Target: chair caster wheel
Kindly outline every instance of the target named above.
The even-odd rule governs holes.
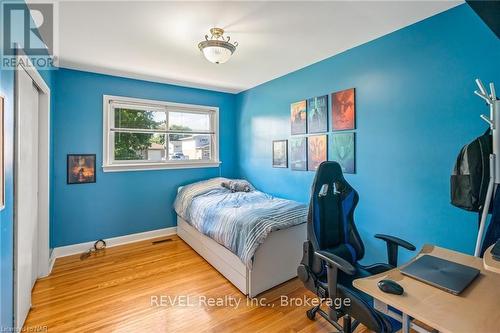
[[[311,309],[306,311],[306,315],[309,320],[315,320],[316,311],[313,309]]]

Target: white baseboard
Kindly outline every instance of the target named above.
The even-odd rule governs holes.
[[[105,239],[107,247],[111,247],[130,243],[154,238],[168,236],[176,234],[176,227],[165,228],[139,233]],[[93,247],[95,240],[90,242],[76,244],[54,248],[52,252],[51,259],[53,262],[57,258],[63,257],[76,254],[80,254],[88,250]]]

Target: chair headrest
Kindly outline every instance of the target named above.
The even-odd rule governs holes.
[[[313,184],[313,188],[314,192],[318,192],[323,184],[342,183],[346,183],[345,178],[344,180],[343,173],[341,167],[338,162],[330,161],[323,161],[319,166],[316,173]]]

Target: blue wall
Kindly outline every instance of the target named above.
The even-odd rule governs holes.
[[[219,107],[220,144],[221,174],[227,176],[234,176],[236,167],[236,146],[233,136],[236,115],[235,104],[235,95],[116,77],[66,69],[60,69],[56,76],[57,97],[55,103],[56,112],[53,121],[54,143],[54,182],[53,195],[54,199],[53,220],[51,227],[51,243],[54,247],[119,236],[173,226],[176,222],[172,206],[178,186],[219,175],[219,168],[102,173],[102,129],[103,95],[113,95],[160,100],[183,103],[215,106]],[[70,153],[97,153],[97,182],[93,184],[66,185],[66,155]]]
[[[472,94],[474,77],[480,77],[487,82],[500,79],[500,46],[493,34],[465,4],[419,23],[247,91],[236,96],[227,94],[64,69],[41,73],[52,90],[53,154],[51,246],[60,246],[161,228],[175,225],[172,203],[179,185],[219,175],[248,177],[259,189],[278,195],[307,202],[313,173],[271,168],[271,140],[290,137],[289,122],[289,104],[303,98],[322,95],[346,88],[357,87],[357,174],[346,176],[362,195],[356,216],[358,225],[367,246],[367,259],[382,259],[383,245],[374,241],[371,236],[377,232],[389,232],[413,241],[418,245],[428,242],[468,252],[472,251],[476,231],[475,216],[452,207],[449,203],[449,174],[459,148],[486,128],[477,116],[487,108]],[[223,163],[221,168],[109,173],[102,173],[102,94],[119,95],[197,104],[220,106],[220,156]],[[12,326],[13,256],[13,71],[0,70],[0,92],[5,98],[6,207],[0,214],[0,327]],[[97,184],[66,185],[66,157],[67,153],[97,153]],[[232,135],[238,135],[236,144]]]
[[[271,168],[271,140],[290,138],[289,103],[355,86],[357,109],[356,151],[357,175],[346,175],[347,180],[360,192],[360,203],[356,212],[356,222],[367,248],[366,261],[385,260],[384,244],[372,238],[375,233],[390,233],[412,241],[419,246],[425,243],[431,243],[471,253],[474,245],[477,225],[475,215],[455,208],[449,204],[449,176],[457,154],[462,145],[482,133],[486,127],[478,115],[487,112],[485,105],[473,95],[475,78],[479,77],[486,82],[495,81],[500,86],[500,42],[467,5],[462,5],[431,18],[239,94],[237,102],[239,112],[236,131],[238,138],[240,176],[248,178],[257,188],[273,194],[306,202],[314,173]]]

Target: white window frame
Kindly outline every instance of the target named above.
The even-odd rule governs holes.
[[[103,95],[103,163],[102,167],[104,172],[133,171],[171,169],[200,168],[219,167],[221,163],[219,159],[219,107],[185,104],[118,96],[107,95]],[[183,112],[210,114],[212,130],[207,132],[207,134],[214,134],[214,139],[212,145],[212,158],[210,161],[204,160],[183,160],[153,161],[114,161],[114,142],[111,138],[113,125],[114,121],[112,109],[112,103],[139,105],[144,106],[146,104],[148,109],[155,110],[161,110],[166,112],[178,111]],[[168,131],[152,130],[152,132],[164,132],[168,134]],[[196,131],[197,134],[204,131]],[[167,146],[167,156],[168,154],[168,144]]]

